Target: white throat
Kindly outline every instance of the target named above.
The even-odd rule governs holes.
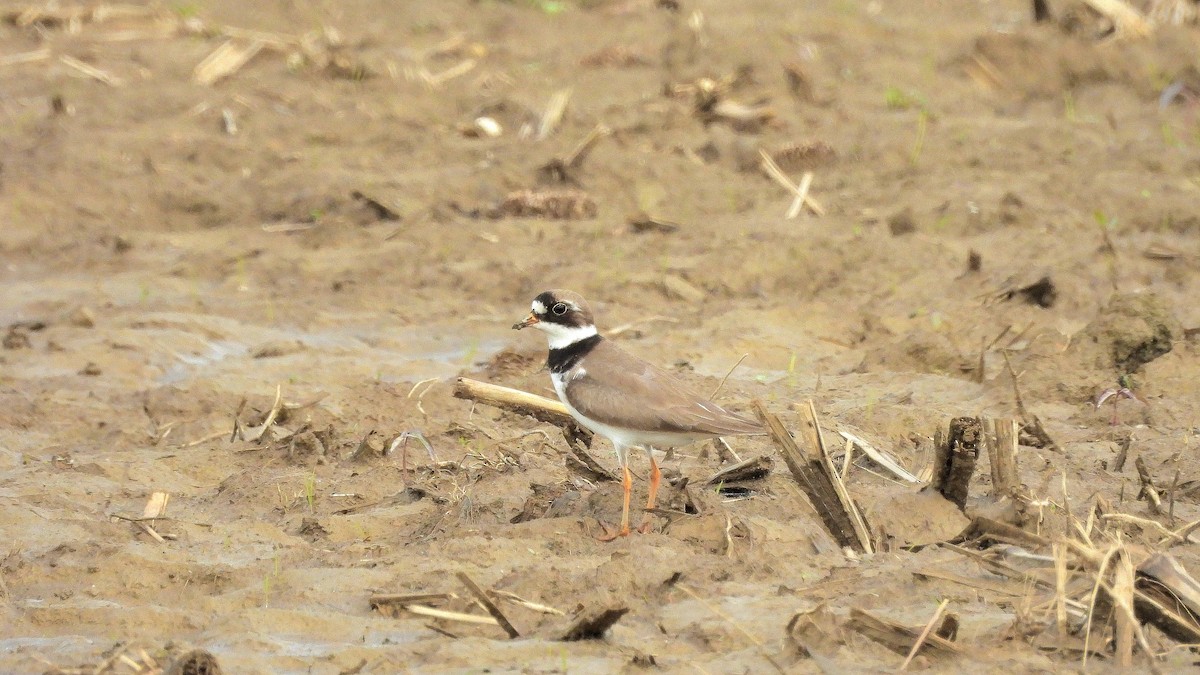
[[[590,337],[597,335],[597,331],[594,325],[589,325],[580,327],[564,326],[548,322],[539,322],[534,326],[547,334],[548,345],[551,350],[565,348]]]

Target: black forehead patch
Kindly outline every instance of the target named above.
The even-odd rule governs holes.
[[[538,295],[534,301],[538,302],[549,312],[550,308],[558,301],[552,292],[547,291]]]

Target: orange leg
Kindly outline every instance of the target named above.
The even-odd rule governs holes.
[[[620,530],[614,533],[610,532],[603,536],[599,537],[600,541],[611,541],[619,537],[628,536],[631,532],[629,522],[629,516],[632,487],[632,474],[626,465],[623,469],[623,506],[621,524]]]
[[[631,494],[632,490],[632,475],[628,467],[625,465],[623,475],[623,504],[621,526],[618,536],[628,536],[630,532],[629,518]]]
[[[654,458],[651,452],[651,471],[646,508],[647,512],[644,515],[642,523],[638,531],[644,534],[650,532],[651,517],[653,516],[648,512],[655,507],[657,492],[661,482],[661,472]]]

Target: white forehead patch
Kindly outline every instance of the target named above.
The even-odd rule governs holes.
[[[547,310],[544,304],[541,301],[534,299],[531,306],[532,311],[536,314],[545,314]]]

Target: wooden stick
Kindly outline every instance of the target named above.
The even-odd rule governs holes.
[[[716,448],[720,461],[723,462],[731,460],[738,463],[743,461],[736,451],[721,437],[713,439],[713,444]]]
[[[822,456],[820,449],[822,445],[811,402],[809,402],[809,417],[806,421],[806,437],[813,452],[803,453],[778,417],[768,412],[761,401],[755,400],[753,404],[756,414],[763,423],[774,443],[778,447],[794,478],[820,516],[827,529],[840,546],[862,553],[873,551],[868,530],[852,501],[848,497],[827,455]]]
[[[999,561],[990,559],[975,551],[952,544],[944,544],[947,549],[974,560],[979,563],[989,571],[995,574],[1024,583],[1031,582],[1044,589],[1052,588],[1053,584],[1031,573],[1019,571],[1008,565]]]
[[[1120,546],[1112,546],[1102,555],[1098,550],[1075,541],[1067,539],[1063,543],[1096,569],[1096,577],[1091,591],[1088,595],[1086,621],[1083,628],[1084,640],[1084,647],[1082,651],[1081,664],[1086,669],[1090,652],[1089,648],[1092,632],[1092,625],[1096,610],[1096,604],[1103,581],[1103,576],[1106,572],[1110,562],[1120,551]]]
[[[459,639],[461,636],[446,629],[432,622],[425,622],[424,627],[441,635],[454,639]]]
[[[603,123],[598,123],[576,147],[572,151],[563,161],[564,166],[572,169],[579,168],[586,159],[589,153],[599,140],[612,134],[612,130]]]
[[[760,149],[761,166],[765,173],[779,184],[798,198],[802,198],[804,203],[816,216],[823,216],[825,212],[824,208],[805,191],[802,195],[800,187],[791,181],[765,149]]]
[[[259,53],[264,46],[262,41],[255,40],[245,46],[238,46],[232,39],[226,41],[207,56],[193,70],[193,79],[201,85],[211,85],[220,80],[235,73]]]
[[[1097,12],[1109,19],[1118,33],[1131,35],[1135,37],[1146,37],[1152,30],[1152,25],[1135,9],[1121,0],[1085,0],[1085,3]]]
[[[1113,521],[1124,522],[1155,530],[1160,534],[1164,536],[1166,541],[1173,541],[1177,543],[1183,543],[1185,540],[1176,533],[1172,531],[1157,521],[1123,513],[1109,513],[1101,516],[1101,521]]]
[[[620,481],[616,474],[606,468],[587,452],[587,442],[591,440],[590,433],[576,426],[562,428],[562,433],[571,453],[565,459],[568,468],[577,470],[601,481]],[[585,433],[589,434],[586,438],[581,435]]]
[[[1112,546],[1104,553],[1071,540],[1065,540],[1065,544],[1085,562],[1098,570],[1087,614],[1083,659],[1085,667],[1089,652],[1086,646],[1091,634],[1091,623],[1098,592],[1103,590],[1116,609],[1128,613],[1134,636],[1142,649],[1148,656],[1153,654],[1139,619],[1132,618],[1136,612],[1145,614],[1147,620],[1178,641],[1186,643],[1200,642],[1200,626],[1197,622],[1197,613],[1187,607],[1177,604],[1180,597],[1173,594],[1178,591],[1195,594],[1200,587],[1169,555],[1152,556],[1139,567],[1134,589],[1132,607],[1116,595],[1112,586],[1103,580],[1103,575],[1113,557],[1127,558],[1130,553],[1121,546]],[[1181,583],[1155,588],[1156,579],[1146,572],[1152,568],[1166,578],[1176,574],[1169,567],[1176,567],[1181,576],[1174,580]],[[1147,664],[1151,673],[1161,672],[1151,658]],[[1159,601],[1164,589],[1173,608]],[[1174,609],[1181,609],[1186,618]]]
[[[1118,453],[1112,464],[1112,472],[1117,473],[1122,472],[1127,459],[1129,450],[1133,440],[1131,435],[1127,435],[1118,440]]]
[[[839,475],[843,482],[848,478],[850,467],[852,466],[853,456],[855,446],[852,441],[847,440],[844,450],[844,453],[842,467]]]
[[[790,207],[785,215],[785,219],[791,220],[796,218],[806,203],[814,175],[810,170],[803,173],[800,183],[797,188],[796,195]]]
[[[943,599],[935,611],[933,615],[927,623],[918,637],[900,668],[901,671],[907,670],[908,667],[921,648],[925,643],[935,625],[937,625],[949,603],[949,599]]]
[[[1114,603],[1118,607],[1114,614],[1114,637],[1117,666],[1127,669],[1133,667],[1134,628],[1135,618],[1133,608],[1134,576],[1133,568],[1126,554],[1117,561],[1112,590]]]
[[[856,536],[864,552],[869,553],[874,552],[869,529],[859,510],[850,495],[840,474],[834,464],[821,432],[814,404],[810,398],[800,410],[810,442],[817,450],[823,466],[844,511],[848,514]]]
[[[764,455],[737,463],[717,471],[704,484],[712,485],[724,482],[736,482],[760,479],[766,477],[774,467],[774,461],[769,455]]]
[[[1191,522],[1173,533],[1185,541],[1190,541],[1190,534],[1197,529],[1200,528],[1200,520]]]
[[[456,572],[457,577],[476,599],[508,635],[511,640],[517,638],[521,635],[498,607],[476,583],[464,572]]]
[[[1020,488],[1017,464],[1018,442],[1018,424],[1016,419],[989,419],[989,425],[993,428],[987,444],[994,494],[1001,497],[1008,497],[1015,500],[1019,498]]]
[[[265,436],[275,421],[282,409],[282,395],[281,384],[277,384],[276,396],[272,407],[262,425],[247,438],[243,439],[252,442],[260,440]]]
[[[748,353],[744,353],[726,373],[712,393],[708,398],[710,401],[714,399],[717,394],[723,387],[730,376],[744,360],[751,355]]]
[[[478,64],[477,59],[467,58],[448,68],[437,73],[430,73],[425,68],[421,68],[420,72],[420,76],[423,81],[433,89],[448,81],[466,74],[475,68]]]
[[[500,590],[492,590],[491,595],[504,599],[536,612],[561,616],[565,616],[564,612],[553,607],[527,600],[511,592]]]
[[[155,491],[151,495],[144,508],[142,518],[136,521],[136,522],[142,529],[159,543],[165,543],[164,537],[155,530],[151,523],[156,520],[165,516],[166,509],[170,499],[170,493],[159,491]]]
[[[1022,586],[1018,586],[1014,584],[1007,584],[982,578],[973,578],[939,570],[923,570],[912,572],[913,576],[924,579],[938,579],[969,587],[974,589],[986,591],[990,593],[1018,597],[1026,595],[1027,589]]]
[[[1008,523],[977,515],[961,533],[949,542],[959,544],[983,538],[987,538],[993,541],[1034,548],[1044,547],[1052,544],[1049,539]]]
[[[1188,643],[1200,643],[1200,583],[1185,570],[1172,555],[1164,553],[1156,553],[1139,565],[1136,572],[1136,584],[1135,605],[1139,618],[1149,622],[1177,641]]]
[[[659,315],[652,315],[643,317],[633,321],[608,329],[605,333],[606,337],[616,337],[625,333],[638,330],[643,325],[654,322],[678,323],[678,319]]]
[[[917,477],[906,469],[885,452],[878,449],[852,433],[839,430],[839,435],[856,446],[880,467],[888,471],[901,480],[906,482],[915,483],[921,482]]]
[[[1160,496],[1149,471],[1142,456],[1138,456],[1135,462],[1135,467],[1137,471],[1142,488],[1139,498],[1144,496],[1149,502],[1153,512],[1161,515],[1163,512],[1161,500]]]
[[[386,605],[397,605],[404,606],[414,604],[423,604],[432,601],[451,599],[452,594],[446,593],[413,593],[411,594],[378,594],[370,597],[369,603],[372,608],[376,608]]]
[[[1061,450],[1061,446],[1049,435],[1041,421],[1036,415],[1031,415],[1026,408],[1020,391],[1017,374],[1011,364],[1007,350],[1001,350],[1000,352],[1004,359],[1006,369],[1011,377],[1018,414],[1022,421],[1024,430],[1033,435],[1046,447],[1053,450]]]
[[[93,79],[112,87],[117,87],[123,84],[121,79],[106,72],[72,57],[65,55],[60,55],[59,59],[63,64],[68,66]]]
[[[8,55],[0,57],[0,66],[5,66],[35,62],[49,59],[51,56],[51,50],[47,48],[42,48],[36,50]]]
[[[1064,536],[1071,536],[1073,531],[1083,533],[1083,529],[1079,524],[1071,509],[1066,472],[1061,473],[1062,497],[1062,511],[1066,517],[1066,522],[1064,525]],[[1087,537],[1080,537],[1085,539]]]
[[[1068,578],[1066,555],[1065,547],[1060,542],[1055,542],[1052,546],[1053,555],[1055,563],[1055,588],[1056,628],[1059,636],[1065,638],[1069,633],[1066,593]]]
[[[164,517],[166,512],[167,505],[170,500],[170,494],[162,491],[153,492],[145,505],[142,517],[144,519],[155,519]]]
[[[1157,675],[1161,672],[1154,660],[1154,652],[1150,645],[1140,622],[1136,617],[1134,606],[1134,599],[1136,591],[1131,595],[1118,595],[1114,589],[1114,585],[1110,585],[1098,575],[1097,580],[1097,586],[1103,589],[1114,608],[1114,613],[1119,613],[1125,616],[1128,626],[1141,649],[1148,656],[1148,669],[1153,675]],[[1124,548],[1118,548],[1117,565],[1127,565],[1132,569],[1129,559],[1129,551]],[[1122,573],[1119,566],[1113,576],[1118,579]],[[1130,660],[1132,655],[1130,646]]]
[[[458,377],[453,392],[454,397],[475,401],[533,417],[540,421],[560,426],[575,425],[575,420],[561,402],[519,390],[483,382],[463,377]]]
[[[556,92],[552,95],[539,121],[536,133],[535,140],[544,140],[556,129],[562,120],[572,95],[572,89],[568,88]]]
[[[858,608],[852,608],[846,626],[900,654],[906,654],[910,649],[913,640],[919,636],[919,630],[890,621],[882,619]],[[943,653],[961,654],[964,650],[954,642],[935,634],[930,634],[922,645]]]
[[[150,524],[140,521],[135,522],[145,533],[149,535],[159,543],[165,543],[166,539],[153,528]]]
[[[424,605],[416,604],[411,605],[402,605],[404,610],[414,614],[458,622],[491,625],[499,625],[497,620],[491,616],[485,616],[438,609]]]
[[[1180,473],[1179,469],[1176,469],[1171,486],[1168,492],[1168,521],[1171,527],[1176,527],[1176,520],[1174,515],[1175,499],[1175,494],[1178,487],[1180,477]]]

